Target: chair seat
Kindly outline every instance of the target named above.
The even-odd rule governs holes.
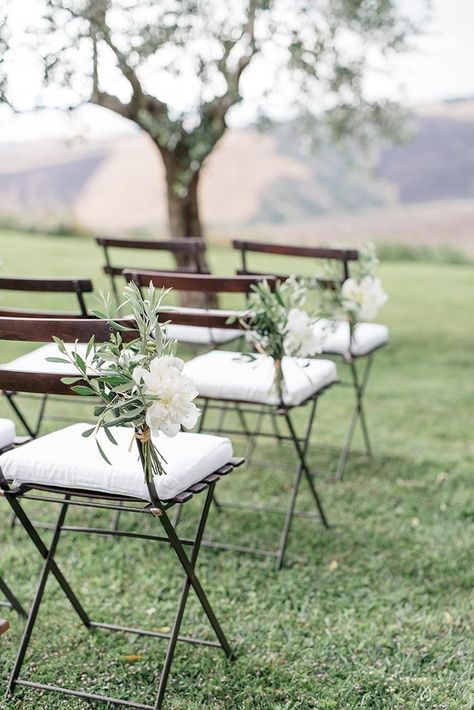
[[[353,356],[358,357],[365,356],[387,343],[389,339],[389,330],[385,325],[373,323],[358,323],[355,327],[353,333],[352,344],[350,341],[350,329],[348,321],[331,321],[322,319],[317,322],[315,328],[318,334],[324,329],[325,335],[323,345],[323,353],[328,354],[339,355],[345,357]]]
[[[84,438],[81,433],[89,428],[90,424],[81,423],[70,426],[39,438],[0,456],[0,466],[6,479],[15,485],[24,484],[51,486],[135,497],[144,500],[150,500],[135,441],[129,451],[134,429],[124,427],[112,427],[111,431],[118,445],[112,445],[103,432],[99,432],[99,441],[112,465],[103,460],[92,437]],[[181,433],[171,438],[161,434],[156,442],[158,449],[166,461],[166,474],[154,478],[159,497],[163,500],[168,500],[183,492],[229,462],[233,454],[231,442],[226,438],[194,433]]]
[[[216,350],[197,357],[186,363],[184,371],[193,381],[200,396],[211,399],[239,401],[275,405],[279,405],[281,400],[274,384],[274,376],[275,372],[273,359],[263,355],[257,355],[251,361],[240,353]],[[337,380],[336,366],[333,362],[326,360],[309,360],[287,357],[281,362],[285,385],[283,400],[287,406],[296,406]]]
[[[4,449],[13,445],[15,438],[15,425],[13,421],[9,419],[4,418],[0,418],[0,450]]]
[[[20,372],[32,372],[58,374],[62,376],[74,376],[79,374],[76,368],[71,364],[56,363],[47,361],[46,358],[51,357],[63,357],[59,351],[55,343],[49,343],[20,356],[9,362],[0,365],[0,370],[8,370]],[[71,344],[66,344],[66,347],[70,352],[76,348],[78,353],[85,359],[87,344],[79,343],[77,345]]]
[[[242,336],[242,331],[237,329],[213,328],[172,324],[166,326],[168,337],[182,343],[186,343],[196,345],[219,345],[228,343],[237,338]]]

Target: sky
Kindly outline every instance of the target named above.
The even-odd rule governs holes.
[[[375,96],[389,93],[390,98],[396,98],[411,106],[435,102],[448,98],[474,96],[474,0],[432,0],[431,18],[424,35],[414,40],[414,51],[407,56],[399,57],[391,66],[392,81],[388,85],[386,77],[373,75],[368,82],[369,92]],[[129,122],[105,110],[89,106],[80,109],[71,117],[55,111],[30,112],[14,115],[4,108],[0,108],[0,142],[47,137],[59,137],[70,138],[77,134],[100,137],[134,130]],[[250,73],[244,88],[246,101],[234,110],[230,122],[233,126],[243,126],[255,120],[255,105],[252,97],[258,96],[260,84],[257,71],[252,77]],[[26,104],[31,93],[31,76],[35,68],[28,64],[28,57],[19,57],[15,70],[15,85],[21,102]],[[422,0],[400,0],[403,9],[410,14],[419,12]],[[23,17],[28,3],[33,10],[36,0],[23,0],[15,6],[21,6]]]

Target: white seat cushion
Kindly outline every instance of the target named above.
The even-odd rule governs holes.
[[[134,429],[123,427],[110,428],[118,445],[113,445],[101,431],[99,441],[112,465],[103,460],[92,437],[84,438],[81,433],[92,425],[82,423],[70,426],[32,441],[25,445],[0,456],[0,466],[6,479],[16,484],[24,483],[62,487],[115,494],[150,500],[135,440],[129,452]],[[194,433],[180,433],[175,437],[170,438],[161,434],[156,441],[158,449],[166,461],[165,467],[166,475],[155,477],[155,483],[159,497],[164,501],[176,496],[229,462],[233,454],[231,442],[226,438]]]
[[[15,437],[15,425],[13,421],[9,419],[0,418],[0,450],[10,446],[14,443]]]
[[[192,359],[185,364],[184,372],[192,379],[201,397],[213,399],[242,401],[274,405],[280,404],[280,399],[274,384],[274,376],[275,372],[273,359],[263,355],[258,355],[251,361],[240,353],[215,350]],[[282,363],[282,369],[285,383],[283,400],[286,405],[293,406],[300,404],[314,394],[337,380],[335,363],[327,360],[309,360],[285,357]]]
[[[368,355],[376,349],[386,344],[389,339],[389,333],[388,329],[385,325],[373,323],[358,323],[355,327],[353,333],[352,344],[350,341],[350,329],[348,321],[330,321],[322,319],[316,323],[315,330],[319,333],[324,330],[325,335],[323,345],[323,353],[338,355],[345,357],[352,355],[358,357]]]
[[[212,328],[174,324],[172,323],[166,326],[168,338],[175,339],[179,342],[198,345],[219,345],[230,342],[235,339],[242,336],[243,331],[236,329]]]
[[[64,357],[59,351],[55,343],[50,343],[39,347],[4,364],[0,365],[0,370],[8,370],[29,373],[33,372],[57,374],[63,376],[74,376],[79,374],[76,368],[71,364],[65,364],[49,362],[45,359],[49,357]],[[80,355],[85,358],[87,344],[78,343],[77,345],[71,344],[66,344],[66,348],[71,351],[75,348]]]

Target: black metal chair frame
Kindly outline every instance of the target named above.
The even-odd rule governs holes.
[[[32,309],[22,309],[6,307],[0,308],[0,317],[33,318],[65,318],[70,319],[91,318],[85,300],[85,294],[93,292],[93,286],[90,279],[84,278],[24,277],[0,277],[0,290],[22,292],[39,293],[67,293],[75,295],[78,305],[78,311],[61,312]],[[35,423],[30,423],[18,403],[18,397],[16,392],[4,389],[3,393],[16,416],[26,431],[29,438],[36,438],[39,434],[43,423],[46,417],[46,407],[49,397],[45,395],[40,395],[40,403]],[[31,396],[26,394],[20,397],[27,398]]]
[[[335,480],[342,480],[348,463],[357,424],[360,423],[364,443],[365,455],[369,458],[373,457],[366,416],[364,396],[366,391],[375,353],[381,346],[371,351],[368,355],[357,356],[353,355],[348,359],[338,353],[324,353],[322,357],[333,357],[344,363],[349,368],[350,380],[341,381],[341,385],[352,388],[355,401],[344,438],[334,476]],[[350,264],[359,259],[359,252],[354,249],[343,249],[262,243],[240,240],[233,240],[232,246],[241,253],[241,268],[237,270],[237,274],[257,274],[262,272],[249,270],[247,252],[307,258],[318,260],[335,260],[341,263],[342,271],[340,284],[350,277]],[[335,287],[334,281],[326,280],[321,282],[329,288]],[[366,363],[360,368],[357,363],[362,359]],[[353,340],[353,330],[351,326],[350,335],[350,344]],[[282,275],[280,279],[287,279],[288,275]]]
[[[21,616],[25,618],[27,617],[27,613],[21,603],[1,576],[0,577],[0,593],[3,595],[4,599],[0,599],[0,607],[13,609]],[[0,455],[12,449],[14,445],[12,445],[0,449]]]
[[[225,400],[226,404],[233,405],[241,423],[241,429],[224,428],[224,417],[228,409],[220,409],[224,414],[219,423],[212,431],[219,434],[234,435],[245,435],[249,444],[244,458],[252,455],[259,438],[273,439],[279,443],[288,442],[293,445],[297,463],[286,509],[240,502],[213,500],[219,512],[225,509],[237,509],[257,513],[279,514],[285,516],[277,549],[268,549],[228,544],[220,542],[204,541],[206,545],[223,549],[275,558],[275,567],[277,571],[281,570],[284,564],[292,524],[295,517],[313,518],[318,516],[326,529],[330,527],[321,499],[315,484],[315,475],[307,461],[307,453],[314,427],[317,405],[320,396],[329,386],[312,397],[301,403],[298,407],[309,405],[309,415],[303,435],[298,435],[295,424],[291,416],[292,408],[258,404],[237,400]],[[296,504],[303,480],[307,484],[317,512],[313,513],[296,511]],[[204,418],[211,408],[213,403],[221,400],[204,399],[204,406],[200,424],[200,431],[207,431]],[[262,431],[262,424],[265,416],[269,416],[274,428],[273,432]],[[247,415],[256,415],[256,427],[252,430],[249,426]],[[287,434],[282,433],[278,426],[277,421],[284,421]]]
[[[0,577],[0,592],[4,597],[5,599],[0,600],[0,607],[12,608],[21,616],[25,618],[27,617],[27,613],[21,603],[15,595],[2,577]]]
[[[307,462],[307,451],[313,430],[317,401],[322,393],[332,385],[330,385],[298,406],[309,405],[310,412],[303,436],[298,436],[291,414],[292,407],[257,404],[243,400],[214,400],[203,398],[204,404],[199,426],[199,431],[206,431],[205,418],[210,409],[217,409],[220,413],[219,423],[212,431],[219,434],[240,435],[244,434],[247,438],[248,444],[246,458],[251,456],[258,438],[270,437],[280,442],[288,441],[293,444],[297,462],[294,480],[286,509],[278,509],[246,504],[224,503],[214,498],[217,509],[230,508],[246,509],[252,512],[277,513],[285,515],[278,548],[271,550],[227,544],[217,541],[205,540],[203,544],[216,548],[256,554],[275,558],[277,571],[283,567],[293,517],[301,515],[308,518],[308,513],[297,513],[296,508],[297,498],[303,479],[307,482],[319,516],[324,526],[330,527],[315,485],[315,477]],[[178,289],[196,290],[200,284],[202,289],[208,289],[218,293],[249,293],[251,284],[267,280],[272,288],[276,285],[276,277],[261,275],[242,275],[231,277],[203,276],[199,275],[161,274],[128,270],[124,274],[140,286],[145,286],[151,281],[156,287],[172,287]],[[202,325],[206,327],[236,327],[235,323],[228,324],[229,315],[235,316],[235,312],[217,310],[185,309],[181,308],[163,312],[161,318],[185,325]],[[242,430],[225,429],[224,422],[229,406],[234,409],[239,419]],[[273,433],[261,432],[261,423],[266,414],[270,415],[274,428]],[[257,427],[252,432],[246,417],[250,414],[257,414]],[[276,419],[283,420],[288,434],[280,434]],[[173,522],[179,523],[179,509]]]
[[[227,475],[244,460],[236,458],[171,500],[160,500],[153,481],[148,482],[149,500],[71,488],[24,484],[14,489],[0,470],[0,493],[9,504],[44,561],[15,662],[9,678],[7,691],[10,696],[18,686],[37,690],[57,692],[94,701],[106,702],[146,710],[158,710],[162,707],[176,646],[178,641],[222,649],[230,660],[234,655],[206,594],[196,574],[196,565],[216,484],[220,477]],[[54,576],[85,627],[90,631],[97,629],[115,632],[133,633],[169,640],[155,702],[150,705],[28,680],[20,676],[48,579],[50,573]],[[59,567],[55,557],[62,532],[67,532],[142,539],[171,545],[178,559],[185,575],[174,620],[169,633],[92,621]],[[28,321],[25,329],[25,321],[0,317],[0,339],[43,341],[45,334],[55,335],[71,342],[87,338],[94,334],[99,342],[107,339],[110,332],[108,323],[100,320],[71,323],[60,319]],[[66,525],[66,515],[71,506],[153,516],[160,523],[163,535],[155,535],[133,531]],[[182,505],[195,495],[207,490],[195,536],[191,538],[180,538],[168,514],[169,510],[178,504]],[[180,631],[189,593],[192,587],[218,640],[216,641],[180,635]],[[1,385],[22,382],[26,391],[67,394],[70,390],[54,375],[42,373],[30,374],[9,372],[0,374]],[[49,546],[41,538],[37,526],[29,517],[21,504],[24,499],[59,505],[60,510]],[[189,554],[184,550],[187,546],[191,548]],[[129,326],[131,321],[122,321]]]
[[[137,239],[105,236],[97,236],[96,243],[103,248],[105,264],[103,268],[104,273],[109,276],[112,290],[117,304],[121,301],[117,286],[117,280],[129,266],[112,265],[110,249],[129,249],[159,252],[168,252],[176,258],[187,258],[191,263],[190,267],[181,266],[177,270],[183,273],[207,273],[207,269],[204,268],[203,259],[206,249],[204,240],[194,237],[180,238],[165,240]],[[161,268],[157,265],[157,271],[164,272],[169,271]],[[177,271],[173,268],[170,273]]]

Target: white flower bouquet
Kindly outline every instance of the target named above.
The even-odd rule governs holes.
[[[322,352],[323,337],[315,332],[315,325],[318,318],[311,315],[305,308],[307,289],[302,282],[293,277],[283,282],[278,282],[273,290],[266,281],[253,285],[248,301],[248,308],[241,322],[248,335],[248,339],[252,344],[257,352],[273,358],[275,369],[275,382],[278,392],[282,394],[283,378],[281,365],[283,356],[301,357],[306,358]],[[246,353],[246,357],[252,358],[252,353]]]
[[[159,320],[162,303],[170,290],[157,290],[150,284],[143,297],[136,284],[130,283],[124,290],[124,301],[120,309],[129,308],[133,319],[129,327],[115,321],[112,316],[113,309],[110,295],[101,295],[102,308],[92,312],[98,317],[109,321],[112,331],[109,343],[95,344],[93,336],[87,346],[85,359],[75,349],[68,349],[60,339],[54,338],[62,357],[48,359],[58,362],[72,363],[78,371],[78,376],[63,378],[76,394],[98,398],[101,402],[93,409],[97,420],[95,426],[84,432],[83,436],[95,436],[98,448],[103,458],[110,463],[97,438],[98,431],[102,429],[112,444],[117,444],[111,431],[113,426],[128,426],[134,429],[132,441],[136,438],[146,480],[151,481],[155,475],[165,474],[165,463],[152,438],[157,439],[160,432],[168,436],[175,436],[182,427],[191,428],[196,424],[200,413],[193,400],[199,395],[191,380],[182,373],[184,362],[175,355],[176,341],[167,338],[164,326]],[[124,343],[123,333],[136,331],[138,337]]]
[[[377,274],[379,261],[376,255],[375,245],[368,243],[359,250],[359,259],[352,264],[350,277],[342,282],[336,270],[339,265],[332,262],[328,263],[320,274],[308,284],[317,288],[319,312],[329,318],[346,318],[353,325],[359,321],[374,320],[379,310],[387,301],[388,297]],[[331,287],[326,286],[328,281],[332,283]]]

